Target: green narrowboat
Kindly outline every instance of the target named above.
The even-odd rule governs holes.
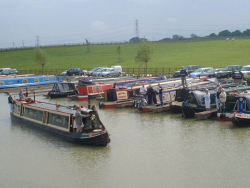
[[[185,99],[182,104],[182,112],[185,118],[191,118],[195,117],[195,113],[203,112],[206,111],[205,105],[204,98],[205,91],[193,90],[195,91],[189,91]],[[227,111],[232,111],[233,109],[233,107],[237,99],[234,94],[235,93],[239,93],[248,90],[250,90],[250,86],[236,86],[238,87],[234,87],[224,88],[226,93],[227,93],[226,108]],[[215,110],[217,108],[216,103],[216,92],[215,90],[211,90],[210,92],[209,90],[211,102],[210,107],[211,111]],[[217,114],[216,112],[215,116]]]
[[[99,117],[97,112],[87,109],[82,108],[81,113],[87,115],[81,119],[84,125],[82,132],[76,132],[74,128],[74,118],[75,111],[74,107],[70,107],[64,106],[57,104],[48,103],[32,100],[24,101],[14,100],[13,109],[11,114],[11,118],[30,125],[44,130],[58,136],[62,137],[73,142],[85,145],[106,146],[110,141],[109,135],[107,130],[101,121]]]

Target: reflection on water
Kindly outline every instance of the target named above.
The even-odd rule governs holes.
[[[226,187],[248,187],[250,181],[248,177],[250,168],[249,163],[250,149],[250,128],[234,128],[230,122],[219,122],[215,119],[209,120],[185,119],[179,114],[164,113],[152,114],[140,114],[134,109],[129,108],[121,109],[99,109],[100,118],[111,134],[111,143],[106,147],[97,147],[77,145],[37,129],[15,121],[11,121],[8,110],[7,96],[1,94],[0,100],[2,104],[0,118],[0,145],[1,149],[0,166],[0,187],[84,187],[149,187]],[[85,106],[89,104],[85,101],[79,103],[66,99],[46,99],[38,95],[36,100],[40,100],[67,105],[79,104]],[[98,100],[90,103],[98,105]]]

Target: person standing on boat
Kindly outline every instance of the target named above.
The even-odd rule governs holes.
[[[182,81],[183,88],[187,87],[187,84],[186,79],[187,73],[183,66],[182,65],[180,73],[181,77],[181,81]]]
[[[220,83],[218,83],[216,89],[216,106],[218,110],[220,106],[219,103],[220,102],[219,98],[221,91],[221,87]]]
[[[163,98],[162,91],[163,89],[160,83],[158,83],[158,85],[157,89],[159,93],[159,97],[161,104],[162,107],[163,105]]]
[[[117,88],[117,83],[114,83],[113,86],[113,88]]]
[[[97,115],[98,115],[98,111],[97,110],[96,105],[93,105],[91,108],[91,110],[95,112],[96,114]]]
[[[20,90],[19,96],[19,100],[25,99],[24,98],[24,94],[21,88]]]
[[[13,102],[12,93],[9,93],[8,102],[10,108],[10,112],[12,112],[12,108]]]
[[[147,89],[147,88],[143,82],[142,87],[140,87],[140,94],[142,94],[146,100],[147,93],[146,95]]]
[[[26,91],[25,96],[27,99],[28,95],[28,88],[26,86]]]
[[[147,89],[148,103],[148,105],[152,105],[152,98],[154,93],[151,83]]]
[[[208,89],[206,89],[205,92],[204,96],[205,102],[205,106],[207,111],[210,111],[210,102],[211,104],[210,94]]]
[[[77,128],[77,132],[82,132],[82,124],[83,126],[82,118],[84,117],[88,117],[86,115],[82,115],[81,112],[81,107],[78,105],[76,105],[75,119],[75,123]]]
[[[224,89],[222,87],[221,92],[219,96],[219,98],[221,105],[221,111],[225,111],[225,104],[227,96],[227,95]]]

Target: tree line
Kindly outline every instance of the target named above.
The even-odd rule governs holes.
[[[231,32],[228,30],[224,30],[219,32],[218,34],[212,33],[209,35],[204,37],[200,37],[195,34],[191,34],[190,37],[191,38],[186,38],[181,35],[176,35],[178,34],[173,35],[172,38],[164,38],[158,41],[158,42],[171,41],[179,41],[184,40],[197,39],[201,39],[221,37],[249,37],[250,35],[250,29],[246,29],[245,31],[241,32],[240,30],[236,30],[232,32]],[[145,38],[134,37],[129,40],[129,43],[133,43],[149,41]]]

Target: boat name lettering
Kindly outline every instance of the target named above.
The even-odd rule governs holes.
[[[198,106],[195,104],[188,103],[188,106],[195,108]]]

